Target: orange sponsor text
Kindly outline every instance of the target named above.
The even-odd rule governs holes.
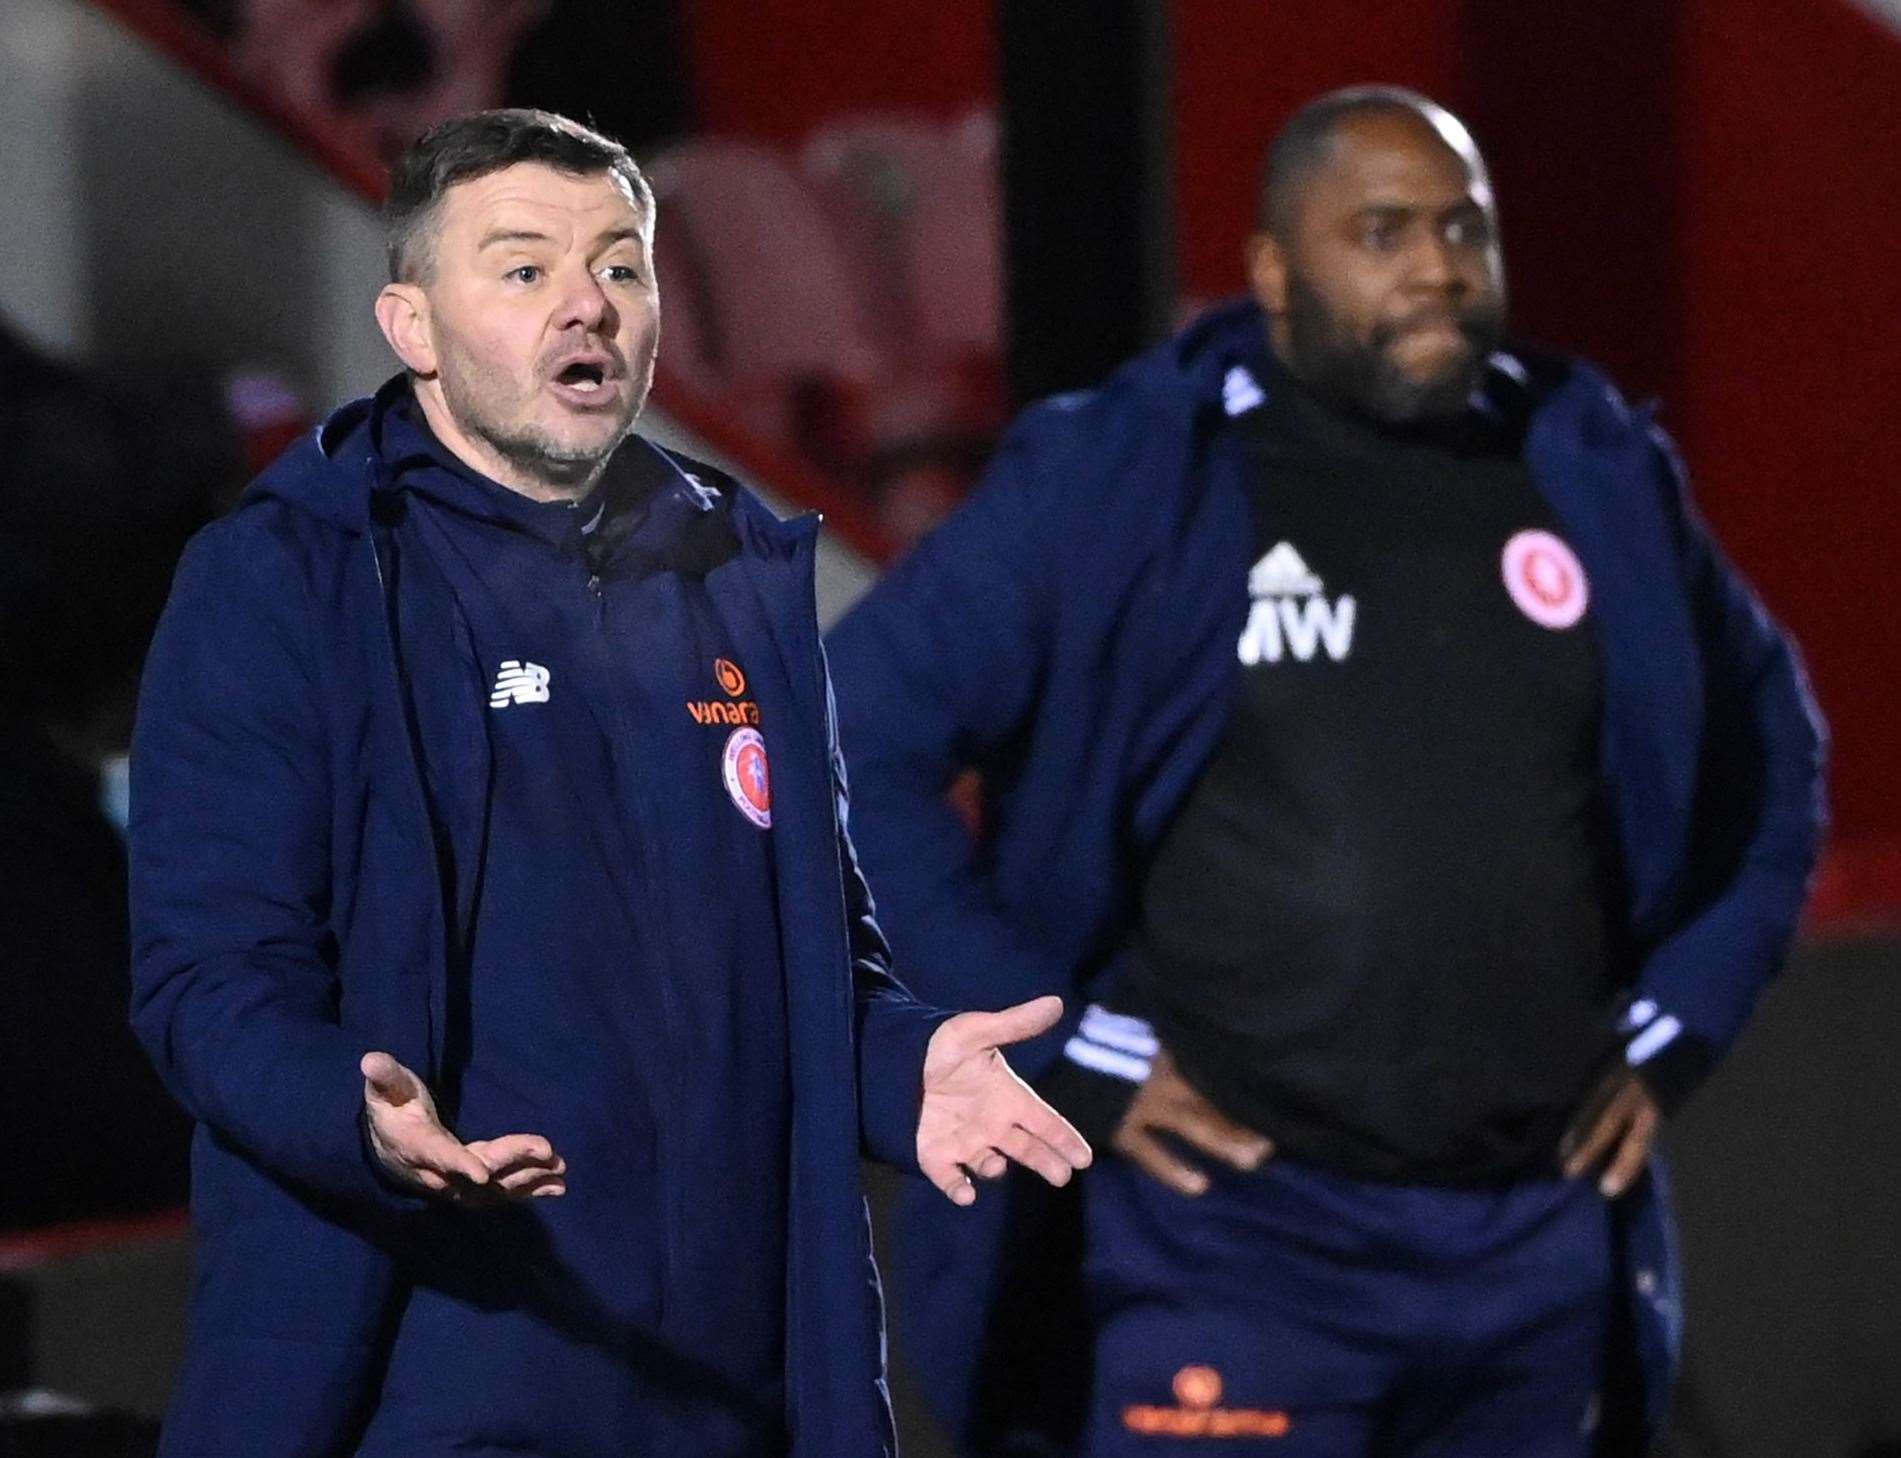
[[[751,700],[734,702],[703,700],[687,702],[687,709],[696,722],[705,725],[757,726],[762,722],[757,702]]]
[[[1286,1435],[1290,1426],[1288,1415],[1281,1411],[1222,1408],[1197,1409],[1154,1405],[1131,1405],[1122,1410],[1123,1423],[1130,1431],[1146,1435],[1188,1438],[1278,1438]]]
[[[1218,1407],[1225,1387],[1219,1370],[1201,1363],[1181,1368],[1171,1384],[1180,1406],[1132,1405],[1123,1408],[1122,1417],[1125,1427],[1138,1434],[1184,1438],[1278,1438],[1286,1435],[1291,1425],[1286,1412],[1246,1408]]]

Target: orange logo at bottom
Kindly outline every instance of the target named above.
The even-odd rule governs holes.
[[[1180,1406],[1130,1405],[1122,1410],[1122,1422],[1130,1431],[1145,1435],[1187,1438],[1279,1438],[1290,1430],[1290,1419],[1284,1411],[1218,1407],[1225,1386],[1217,1369],[1201,1363],[1181,1368],[1171,1384]]]

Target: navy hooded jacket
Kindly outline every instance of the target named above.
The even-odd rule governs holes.
[[[164,1454],[331,1458],[351,1453],[373,1403],[399,1294],[405,1236],[422,1207],[380,1179],[363,1145],[361,1054],[385,1049],[434,1085],[445,1071],[449,989],[478,912],[491,771],[489,704],[497,666],[479,661],[450,589],[419,544],[409,500],[382,447],[383,415],[407,384],[398,379],[375,399],[345,407],[260,477],[236,512],[201,533],[186,554],[148,663],[134,750],[131,850],[135,1026],[168,1086],[197,1120],[192,1197],[200,1247],[189,1351],[165,1430]],[[913,1170],[924,1048],[944,1015],[917,1005],[897,983],[846,833],[844,782],[813,607],[814,519],[781,523],[735,484],[634,437],[622,449],[690,478],[709,509],[728,512],[738,552],[706,573],[706,590],[747,672],[772,756],[771,860],[786,987],[791,1116],[786,1298],[786,1424],[795,1458],[884,1455],[894,1447],[883,1369],[882,1313],[859,1182],[860,1151]],[[549,1432],[546,1452],[574,1452],[573,1435]]]
[[[1052,1067],[1084,1006],[1107,989],[1148,859],[1213,753],[1237,685],[1251,539],[1241,453],[1225,423],[1258,386],[1242,374],[1265,334],[1257,307],[1225,305],[1093,390],[1043,402],[1019,419],[973,500],[874,589],[828,643],[858,786],[857,839],[895,948],[923,997],[997,1003],[1063,993],[1072,1018],[1012,1059],[1028,1077]],[[1705,1064],[1727,1048],[1784,956],[1806,893],[1823,823],[1821,723],[1791,646],[1715,548],[1689,504],[1676,454],[1655,426],[1581,363],[1500,361],[1529,396],[1528,464],[1590,578],[1605,677],[1601,766],[1624,872],[1623,923],[1639,956],[1631,998],[1673,1016]],[[957,1223],[913,1200],[905,1212],[900,1318],[929,1313],[910,1337],[942,1411],[963,1432],[993,1431],[1020,1421],[1039,1354],[1084,1340],[1060,1286],[1059,1212],[1039,1245],[1029,1206],[1063,1205],[1016,1182],[1010,1196]],[[1637,1396],[1654,1422],[1667,1393],[1679,1322],[1660,1175],[1619,1204],[1637,1350],[1647,1379]],[[943,795],[954,775],[972,765],[983,774],[990,810],[978,845]],[[1060,1288],[1006,1310],[1024,1282],[1000,1278],[1007,1227],[1013,1269]],[[1033,1405],[1046,1421],[1075,1397],[1044,1389]],[[1042,1338],[1022,1336],[1025,1319],[1048,1327]]]

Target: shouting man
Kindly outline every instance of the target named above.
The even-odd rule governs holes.
[[[844,780],[812,605],[814,522],[780,523],[731,481],[634,436],[660,336],[652,193],[624,149],[558,116],[506,110],[446,122],[398,164],[387,209],[390,273],[376,316],[405,371],[287,454],[188,552],[149,662],[134,755],[131,829],[137,1029],[169,1085],[198,1121],[193,1198],[201,1249],[190,1354],[165,1432],[164,1453],[232,1458],[617,1453],[874,1458],[892,1447],[876,1289],[858,1181],[860,1150],[921,1171],[958,1205],[1013,1159],[1060,1183],[1089,1158],[1087,1146],[1011,1073],[996,1049],[1051,1026],[1057,999],[956,1017],[919,1006],[894,979],[846,831]]]

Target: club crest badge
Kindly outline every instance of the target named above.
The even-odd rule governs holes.
[[[1542,530],[1525,530],[1512,535],[1503,551],[1501,565],[1504,584],[1515,605],[1535,624],[1554,631],[1569,629],[1580,621],[1588,606],[1588,583],[1581,564],[1572,549],[1559,537]]]
[[[746,727],[735,730],[726,741],[722,757],[722,773],[725,786],[730,798],[743,815],[762,830],[771,826],[771,802],[769,772],[763,737],[757,729]]]

